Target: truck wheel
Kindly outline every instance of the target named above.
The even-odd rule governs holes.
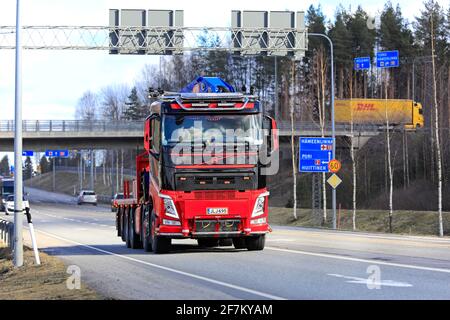
[[[198,240],[197,238],[198,244],[199,246],[204,247],[216,247],[219,245],[219,241],[218,239],[210,238],[199,238]]]
[[[233,238],[232,240],[233,244],[236,249],[245,249],[246,247],[246,243],[244,238],[239,237],[237,238]]]
[[[246,238],[246,245],[248,250],[251,251],[263,250],[265,245],[265,235],[261,235],[259,236]]]
[[[126,244],[127,248],[131,248],[131,245],[129,233],[129,209],[125,207],[123,216],[124,222],[123,231]]]
[[[135,231],[135,225],[133,221],[136,220],[133,218],[135,213],[135,209],[131,208],[129,210],[128,227],[129,227],[128,231],[128,235],[130,244],[130,248],[135,249],[141,248],[142,243],[140,241],[139,236]]]
[[[116,224],[117,236],[119,236],[120,238],[122,231],[121,232],[121,227],[120,218],[119,211],[117,211],[116,216]]]
[[[233,244],[232,239],[230,238],[222,238],[224,239],[219,239],[219,246],[232,246]]]
[[[154,253],[165,253],[170,251],[171,245],[171,239],[166,237],[157,236],[156,233],[156,216],[153,210],[151,217],[151,241],[152,249]]]
[[[121,212],[120,215],[121,231],[121,235],[122,241],[126,242],[127,232],[128,230],[125,222],[126,218],[125,213],[125,208],[122,207],[120,211]]]
[[[143,220],[141,225],[142,227],[142,231],[143,247],[145,252],[149,252],[152,251],[151,239],[150,234],[150,214],[150,209],[147,205],[144,210],[143,216]]]

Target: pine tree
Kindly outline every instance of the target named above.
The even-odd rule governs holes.
[[[39,164],[41,171],[42,174],[48,172],[50,172],[52,169],[52,165],[50,161],[43,155],[40,160]]]
[[[27,179],[31,179],[32,177],[33,171],[33,167],[32,163],[31,158],[27,156],[25,160],[25,162],[23,172],[23,176],[25,180]]]
[[[124,118],[128,120],[141,120],[145,119],[147,115],[146,108],[139,100],[136,87],[133,87],[126,103],[125,102],[126,107],[124,113]]]
[[[347,26],[349,15],[341,5],[336,12],[334,25],[330,27],[329,35],[333,42],[337,77],[337,96],[342,99],[345,95],[344,91],[346,86],[344,86],[345,79],[345,75],[352,71],[352,66],[352,35]]]
[[[7,155],[5,155],[0,162],[0,175],[3,176],[9,176],[10,174],[10,170],[9,159]]]

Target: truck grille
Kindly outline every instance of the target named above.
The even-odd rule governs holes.
[[[195,194],[195,199],[198,200],[233,200],[236,198],[235,195],[235,191],[229,192],[225,191],[215,192],[208,192],[196,191]]]

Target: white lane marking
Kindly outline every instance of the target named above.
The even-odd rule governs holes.
[[[222,286],[236,290],[241,291],[274,300],[288,300],[284,298],[270,294],[259,291],[220,281],[190,273],[168,267],[163,266],[141,260],[133,258],[128,256],[115,253],[88,245],[75,241],[58,236],[41,230],[35,230],[48,236],[67,242],[78,245],[83,247],[110,255],[127,260],[143,264],[148,266],[178,274]]]
[[[362,284],[369,286],[379,286],[400,287],[413,287],[413,285],[405,282],[400,282],[392,280],[388,280],[374,281],[368,278],[362,278],[337,274],[326,274],[329,276],[340,278],[342,278],[348,280],[347,283]]]
[[[274,238],[270,239],[270,238],[265,241],[280,242],[293,242],[297,240],[294,239],[284,239],[286,238],[278,239]]]
[[[275,231],[286,231],[305,232],[307,233],[321,235],[321,234],[343,236],[347,236],[365,238],[369,238],[390,240],[394,240],[416,242],[435,243],[450,244],[450,239],[436,239],[431,237],[411,236],[404,235],[402,236],[396,236],[369,234],[355,232],[341,231],[333,231],[323,230],[321,231],[312,229],[306,229],[300,228],[296,230],[291,228],[287,229],[282,226],[274,226],[273,229]]]
[[[379,265],[383,265],[403,268],[420,270],[437,272],[446,273],[450,273],[450,269],[438,268],[420,266],[407,264],[395,263],[388,262],[371,259],[354,258],[330,254],[326,254],[310,252],[298,250],[285,249],[272,247],[266,247],[266,249],[276,251],[291,253],[318,257],[349,261],[366,263]]]

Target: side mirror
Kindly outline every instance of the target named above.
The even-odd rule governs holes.
[[[279,148],[279,142],[277,125],[275,119],[267,115],[264,115],[263,124],[263,129],[267,130],[269,134],[268,149],[268,154],[271,154]]]

